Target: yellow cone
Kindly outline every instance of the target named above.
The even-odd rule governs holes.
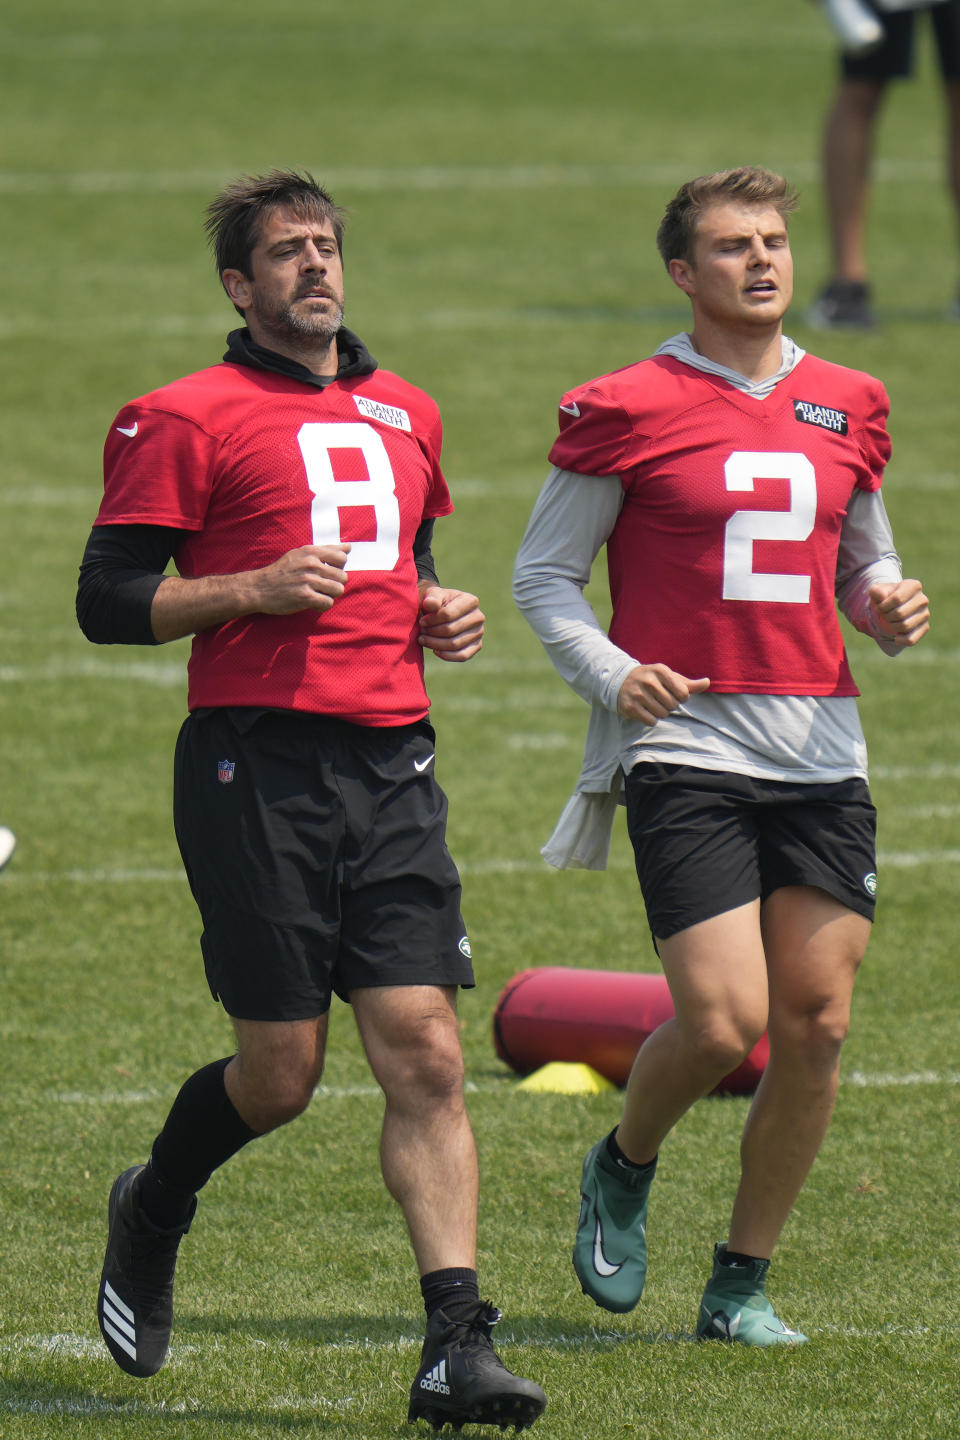
[[[517,1087],[528,1091],[569,1094],[596,1094],[616,1088],[612,1083],[589,1065],[582,1063],[550,1062],[520,1081]]]

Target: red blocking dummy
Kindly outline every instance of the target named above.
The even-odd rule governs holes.
[[[550,1062],[586,1063],[619,1087],[624,1085],[639,1047],[648,1036],[675,1013],[665,976],[555,967],[537,967],[516,974],[501,992],[495,1009],[493,1026],[496,1054],[522,1076]],[[769,1042],[765,1034],[747,1058],[719,1084],[714,1093],[747,1094],[754,1092],[769,1058]]]

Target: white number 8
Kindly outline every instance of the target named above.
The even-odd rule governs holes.
[[[739,510],[726,522],[724,547],[723,598],[732,600],[771,601],[802,604],[810,602],[810,575],[758,572],[753,569],[753,545],[756,540],[805,541],[813,531],[816,516],[817,494],[814,466],[804,454],[793,452],[733,452],[723,466],[727,491],[753,491],[758,478],[787,479],[790,486],[790,507],[783,511]]]
[[[339,510],[352,507],[373,508],[376,522],[376,539],[354,541],[345,567],[348,571],[392,571],[399,559],[400,514],[391,462],[381,436],[372,426],[363,422],[309,422],[302,425],[297,436],[312,496],[311,517],[314,544],[320,546],[341,543]],[[368,478],[354,481],[338,481],[333,474],[331,450],[353,449],[362,451]]]

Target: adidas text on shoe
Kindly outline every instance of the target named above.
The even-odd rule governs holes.
[[[789,1329],[777,1316],[765,1292],[765,1283],[769,1260],[751,1260],[748,1264],[732,1266],[720,1264],[719,1257],[727,1247],[719,1244],[715,1249],[714,1270],[704,1292],[697,1323],[697,1338],[701,1340],[714,1339],[762,1347],[785,1344],[800,1345],[807,1342],[807,1337],[800,1332]]]
[[[144,1167],[137,1165],[122,1173],[113,1184],[109,1200],[109,1231],[97,1306],[99,1327],[111,1356],[124,1371],[139,1378],[156,1374],[166,1358],[173,1315],[173,1285],[178,1246],[192,1221],[170,1230],[154,1227],[140,1209],[137,1197],[137,1180]]]
[[[633,1309],[641,1297],[644,1286],[647,1266],[646,1221],[649,1193],[656,1166],[656,1161],[641,1170],[618,1165],[610,1155],[605,1136],[593,1147],[584,1160],[581,1181],[581,1204],[573,1256],[573,1264],[584,1293],[605,1309],[622,1313]]]
[[[497,1425],[504,1431],[511,1423],[517,1432],[533,1424],[545,1408],[546,1396],[539,1386],[508,1371],[495,1352],[489,1335],[501,1314],[495,1307],[479,1300],[471,1308],[462,1310],[454,1320],[438,1309],[428,1322],[420,1366],[411,1389],[408,1416],[410,1423],[422,1418],[438,1430],[446,1423],[459,1430],[463,1424]]]

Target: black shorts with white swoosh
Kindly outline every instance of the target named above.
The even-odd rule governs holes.
[[[280,711],[225,708],[196,711],[182,725],[175,762],[174,813],[178,842],[203,921],[202,949],[210,991],[236,1019],[287,1020],[314,1018],[329,1009],[332,991],[346,1000],[353,989],[387,985],[473,986],[470,949],[460,912],[460,877],[445,844],[446,797],[434,777],[435,735],[427,720],[400,727],[365,727],[321,716]]]

